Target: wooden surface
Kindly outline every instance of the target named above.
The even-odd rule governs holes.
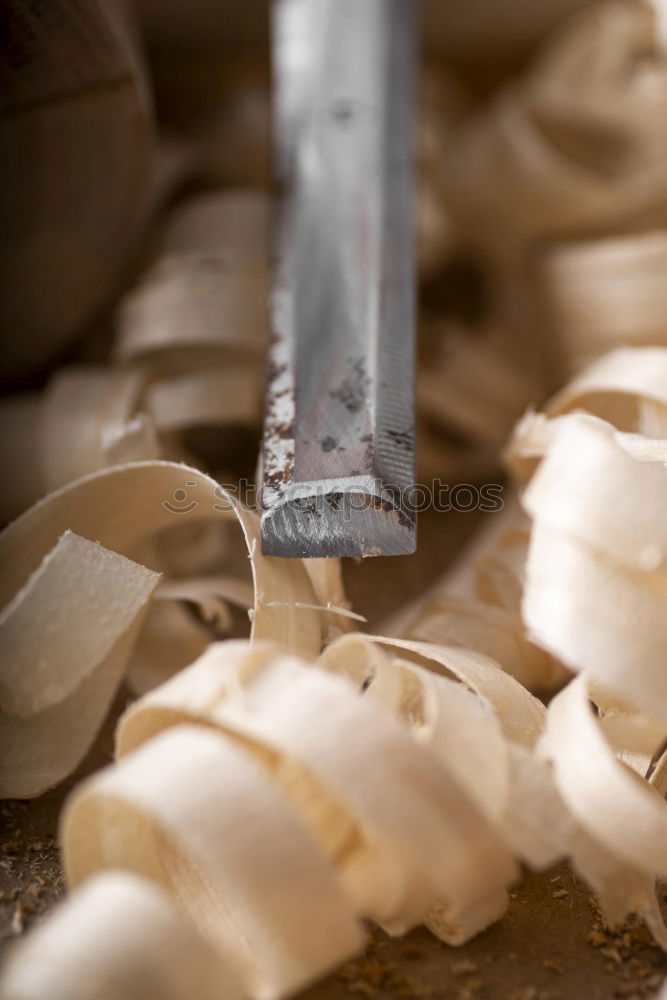
[[[667,957],[653,944],[646,930],[633,921],[614,933],[604,929],[591,895],[564,864],[544,874],[526,874],[513,890],[510,908],[505,917],[461,949],[446,947],[421,928],[398,940],[373,930],[367,952],[303,994],[302,1000],[344,1000],[348,998],[418,998],[440,1000],[628,1000],[653,997],[667,973]],[[43,916],[64,892],[56,841],[59,812],[68,789],[82,776],[110,759],[115,718],[127,702],[128,694],[122,691],[95,747],[75,777],[62,786],[31,802],[12,801],[0,804],[0,946],[3,950]],[[420,537],[418,555],[396,559],[379,559],[346,565],[347,586],[357,610],[368,615],[371,629],[389,613],[416,595],[428,582],[441,573],[487,515],[428,513],[420,516]]]

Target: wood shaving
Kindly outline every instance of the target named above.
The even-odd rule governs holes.
[[[461,946],[521,903],[520,866],[539,873],[566,859],[594,894],[588,943],[614,977],[615,996],[644,997],[660,986],[661,972],[642,955],[649,935],[667,953],[667,932],[655,888],[667,877],[667,364],[665,294],[667,176],[665,18],[658,4],[615,0],[592,5],[548,37],[536,60],[486,101],[467,102],[453,78],[430,67],[418,145],[422,184],[417,213],[422,279],[438,282],[462,246],[493,272],[493,309],[481,319],[425,316],[419,416],[427,473],[485,475],[503,459],[517,485],[516,499],[463,566],[429,588],[376,636],[355,631],[367,618],[348,603],[338,560],[280,560],[261,556],[257,511],[223,479],[243,433],[255,434],[260,419],[268,276],[268,195],[263,190],[201,190],[190,171],[216,172],[216,141],[244,129],[213,122],[191,151],[172,150],[154,198],[176,194],[117,310],[111,360],[64,366],[43,389],[3,402],[0,459],[13,473],[0,499],[0,515],[15,519],[1,535],[0,794],[28,799],[65,780],[81,763],[125,677],[135,696],[117,725],[115,760],[73,788],[63,811],[59,840],[70,896],[44,921],[42,860],[56,845],[12,826],[0,852],[3,869],[28,864],[31,881],[1,896],[12,938],[37,924],[13,950],[0,989],[3,1000],[242,998],[281,1000],[350,961],[336,980],[353,996],[439,996],[421,977],[422,951],[408,940],[402,952],[411,969],[385,956],[376,925],[394,937],[424,926],[447,946]],[[466,1000],[485,996],[484,962],[465,958],[451,965],[450,995]],[[562,953],[541,962],[547,987],[527,983],[509,995],[518,1000],[557,998],[569,972]],[[220,478],[197,469],[197,430],[217,433]],[[569,912],[577,896],[563,869],[546,884],[547,905]],[[559,390],[538,410],[550,384]]]

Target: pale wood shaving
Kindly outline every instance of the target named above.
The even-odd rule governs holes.
[[[54,1000],[90,1000],[91,983],[95,983],[95,997],[101,1000],[144,1000],[148,997],[169,996],[169,1000],[216,1000],[224,995],[225,1000],[241,1000],[243,992],[229,965],[220,954],[215,954],[156,884],[128,872],[110,870],[91,878],[17,949],[5,972],[2,995],[5,1000],[35,1000],[47,996]],[[164,992],[167,981],[169,993]]]
[[[422,276],[437,275],[463,242],[494,263],[496,314],[475,328],[426,320],[427,353],[418,393],[425,470],[481,476],[496,467],[499,446],[524,409],[503,456],[520,487],[523,510],[498,520],[474,556],[395,617],[382,637],[353,632],[364,617],[346,601],[339,561],[270,560],[260,554],[258,516],[197,468],[154,459],[189,456],[188,432],[202,426],[255,428],[259,420],[268,279],[268,195],[258,190],[217,191],[187,197],[170,210],[138,283],[121,301],[112,366],[64,368],[40,394],[11,399],[0,411],[6,429],[0,459],[12,472],[0,513],[20,516],[1,536],[0,780],[3,794],[31,797],[70,774],[87,750],[125,673],[139,698],[123,715],[117,733],[118,760],[75,789],[64,811],[61,842],[72,898],[15,952],[1,989],[7,1000],[28,1000],[102,998],[250,996],[277,1000],[312,982],[364,946],[364,918],[398,935],[423,922],[443,941],[457,946],[503,915],[520,862],[538,870],[568,856],[611,922],[637,912],[666,951],[667,933],[656,898],[656,878],[667,877],[667,683],[664,666],[667,643],[667,363],[664,278],[667,181],[665,14],[661,4],[616,0],[593,5],[552,35],[537,60],[482,108],[468,112],[454,82],[432,70],[418,144],[423,181],[417,211]],[[158,186],[163,195],[200,171],[220,172],[214,149],[220,135],[240,135],[256,167],[257,130],[233,122],[234,108],[189,150],[167,149]],[[210,641],[233,625],[237,608],[248,612],[250,640]],[[545,385],[558,384],[562,370],[579,373],[538,412]],[[240,526],[247,552],[240,567],[229,534]]]
[[[75,885],[101,868],[122,867],[141,874],[169,890],[212,946],[220,951],[250,994],[267,1000],[291,992],[323,973],[360,947],[364,938],[350,906],[336,882],[333,870],[276,788],[248,754],[216,732],[200,727],[176,726],[80,786],[71,799],[63,818],[62,833],[65,866],[70,882]],[[314,897],[318,902],[318,921],[308,919]]]
[[[362,915],[371,916],[399,933],[420,921],[439,891],[449,899],[451,908],[464,910],[486,897],[490,886],[504,887],[514,871],[509,861],[473,809],[446,772],[439,773],[429,755],[422,755],[408,737],[339,681],[292,661],[277,659],[255,647],[225,644],[210,649],[197,663],[130,709],[119,728],[119,751],[124,754],[165,726],[184,721],[205,721],[264,744],[306,767],[350,815],[347,825],[356,825],[360,849],[343,861],[343,880]],[[299,785],[289,781],[288,788],[301,810],[311,815],[317,804],[317,794],[311,780],[306,801]],[[480,866],[480,846],[489,860],[472,876],[473,857]],[[313,712],[321,721],[315,731],[308,721]],[[318,830],[320,809],[311,821]],[[465,844],[474,831],[475,846]],[[284,764],[283,786],[289,775]],[[446,805],[457,799],[455,811]],[[422,817],[413,829],[414,816]]]
[[[31,797],[63,779],[79,763],[95,737],[121,679],[149,600],[159,578],[155,573],[68,531],[44,558],[3,611],[0,621],[2,652],[0,667],[0,794],[4,797]]]
[[[648,3],[618,0],[591,6],[557,31],[521,82],[500,92],[490,107],[468,121],[458,133],[456,145],[443,164],[450,208],[465,231],[504,254],[518,242],[618,225],[662,205],[667,193],[667,142],[662,124],[667,106],[663,44],[655,11]]]
[[[125,669],[158,576],[123,557],[177,516],[239,521],[248,548],[253,579],[252,591],[244,581],[217,581],[213,590],[230,600],[255,605],[250,632],[255,638],[271,635],[298,653],[317,654],[321,645],[322,623],[308,575],[300,561],[279,562],[261,557],[258,547],[258,518],[207,476],[179,465],[155,462],[121,466],[82,478],[54,493],[29,510],[0,535],[0,548],[5,568],[0,587],[6,605],[2,620],[3,794],[31,796],[60,781],[75,767],[93,740]],[[167,502],[186,479],[195,504],[188,514],[175,515]],[[181,583],[170,595],[200,600],[212,590],[210,582]],[[293,598],[284,606],[272,607],[272,599],[281,600],[288,594]],[[154,684],[149,668],[139,686]],[[183,649],[177,650],[177,666],[182,666]],[[142,659],[151,656],[144,641]]]

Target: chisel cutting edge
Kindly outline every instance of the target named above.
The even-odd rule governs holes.
[[[414,306],[412,174],[416,9],[414,0],[278,0],[273,11],[274,133],[278,199],[261,480],[261,545],[264,554],[291,557],[398,555],[415,551],[416,527],[411,491],[414,480]]]

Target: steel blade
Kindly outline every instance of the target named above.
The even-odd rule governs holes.
[[[416,4],[411,0],[281,0],[274,6],[273,37],[276,168],[279,195],[262,462],[262,547],[264,554],[295,557],[394,555],[414,552],[416,533],[409,492],[414,480],[414,309],[412,171]]]

